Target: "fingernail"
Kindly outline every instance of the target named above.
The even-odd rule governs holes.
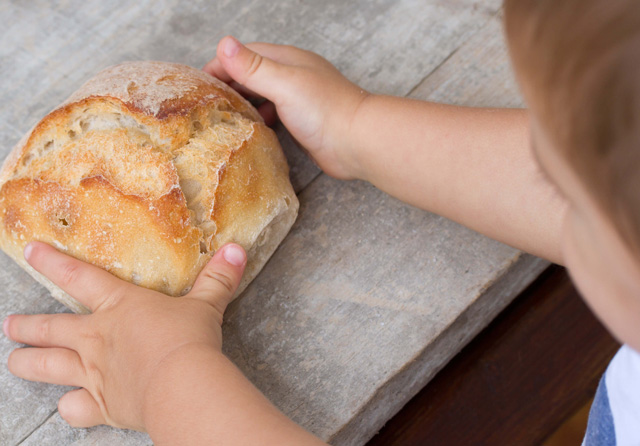
[[[245,261],[245,255],[243,250],[237,245],[228,245],[223,252],[223,256],[226,261],[232,265],[237,266],[242,266]]]
[[[9,338],[8,329],[9,323],[9,319],[7,316],[3,322],[3,329],[4,335],[8,338]]]
[[[26,260],[29,260],[30,257],[32,252],[33,247],[31,243],[27,244],[24,250],[24,256]]]
[[[225,56],[230,58],[235,56],[239,51],[241,47],[241,43],[238,40],[231,36],[229,36],[225,45],[223,52]]]

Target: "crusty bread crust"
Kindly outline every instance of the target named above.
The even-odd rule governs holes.
[[[240,243],[248,253],[248,265],[238,294],[256,276],[293,224],[297,215],[298,201],[289,181],[287,163],[273,131],[266,126],[254,108],[227,85],[199,70],[182,65],[160,62],[129,62],[103,70],[35,126],[16,146],[6,160],[0,172],[0,248],[48,288],[56,298],[76,312],[87,312],[86,308],[29,267],[22,257],[23,248],[31,239],[46,242],[75,257],[99,266],[125,280],[175,296],[186,293],[203,267],[219,247],[228,242]]]

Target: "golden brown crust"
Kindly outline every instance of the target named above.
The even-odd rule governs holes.
[[[221,245],[230,241],[240,243],[249,253],[249,268],[243,287],[254,277],[293,223],[299,205],[288,179],[288,167],[275,136],[249,104],[228,87],[205,73],[186,66],[156,62],[137,62],[109,68],[90,80],[58,108],[45,117],[14,149],[0,172],[0,247],[23,266],[22,249],[30,239],[47,242],[78,258],[95,264],[126,280],[173,295],[185,294],[208,259]],[[75,301],[30,270],[33,275],[51,289],[55,296],[77,311],[83,310]]]

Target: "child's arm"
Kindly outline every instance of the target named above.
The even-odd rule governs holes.
[[[266,400],[221,352],[222,341],[221,326],[223,313],[240,281],[247,258],[239,246],[229,245],[220,249],[199,276],[192,290],[185,297],[175,298],[127,283],[98,268],[67,256],[42,243],[31,243],[24,252],[29,264],[94,312],[89,315],[56,314],[50,315],[13,315],[6,318],[3,328],[6,335],[16,341],[35,347],[14,349],[7,364],[13,374],[28,380],[81,387],[62,396],[58,406],[60,415],[73,426],[82,427],[104,424],[148,432],[155,444],[222,445],[319,445],[323,443],[288,419]]]
[[[502,242],[557,262],[561,262],[560,243],[561,223],[566,203],[539,172],[530,147],[527,111],[507,109],[482,109],[450,106],[394,97],[371,95],[348,81],[328,62],[315,54],[292,47],[260,43],[238,46],[233,38],[227,38],[219,43],[217,57],[205,66],[205,70],[234,85],[242,92],[265,97],[274,103],[281,120],[325,172],[340,179],[367,179],[381,189],[409,203],[452,219]],[[268,104],[262,106],[263,116],[272,114]]]
[[[459,107],[385,96],[370,96],[359,107],[351,129],[360,177],[401,200],[451,219],[499,241],[561,264],[560,233],[566,204],[540,171],[531,149],[528,114],[525,110]],[[381,131],[376,123],[384,123]]]
[[[325,444],[290,420],[274,407],[221,352],[212,350],[200,345],[190,345],[171,356],[149,383],[149,390],[145,399],[145,427],[156,445],[174,445],[178,444],[195,445],[228,445],[319,446]]]

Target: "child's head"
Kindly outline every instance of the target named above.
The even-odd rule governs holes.
[[[586,300],[603,321],[620,340],[640,351],[640,1],[630,0],[505,0],[505,18],[511,56],[532,115],[533,149],[543,168],[570,203],[563,233],[563,251],[565,263]]]

